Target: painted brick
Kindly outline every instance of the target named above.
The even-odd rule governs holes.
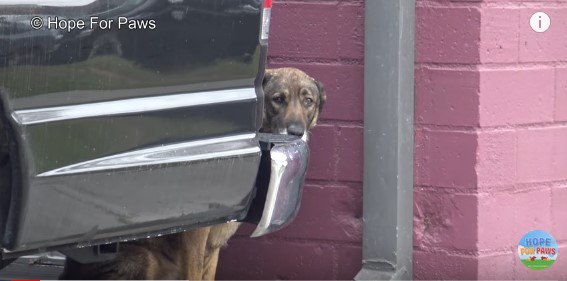
[[[416,69],[415,78],[416,76],[415,113],[416,123],[423,124],[470,126],[475,126],[479,124],[478,102],[479,96],[479,84],[480,76],[478,72],[473,70],[433,69],[426,67],[421,67]]]
[[[514,279],[514,266],[512,266],[518,258],[517,248],[509,249],[508,253],[502,254],[496,254],[482,255],[478,257],[478,280],[510,280]]]
[[[342,65],[333,64],[311,63],[304,63],[292,61],[285,61],[283,62],[279,61],[275,62],[270,60],[269,59],[268,64],[269,69],[270,68],[295,67],[300,69],[309,75],[323,83],[328,95],[330,92],[334,92],[337,87],[337,75],[338,69],[342,67]]]
[[[555,121],[567,121],[567,67],[558,67],[556,70],[556,88],[555,111]]]
[[[451,279],[476,280],[478,275],[477,272],[478,260],[473,256],[469,256],[453,254],[438,251],[428,252],[414,250],[413,261],[414,279],[425,280],[444,280]]]
[[[480,2],[484,0],[418,0],[419,3],[419,1],[426,2],[436,2],[445,4],[458,3],[462,3],[467,4],[465,3]]]
[[[535,229],[551,229],[551,191],[549,187],[541,186],[532,190],[515,193],[484,194],[479,199],[478,222],[478,250],[499,249],[517,247],[517,245],[523,235],[528,232]]]
[[[514,194],[515,207],[511,207],[507,209],[500,208],[502,217],[506,217],[508,214],[513,213],[513,218],[516,223],[514,227],[509,230],[504,228],[500,228],[503,237],[517,230],[515,237],[512,236],[507,240],[512,242],[511,246],[516,247],[522,236],[529,231],[536,229],[551,229],[551,212],[550,208],[551,204],[551,190],[546,186],[541,186],[531,191]],[[490,228],[482,230],[485,231],[490,232]],[[538,210],[533,210],[534,203],[537,209]],[[499,246],[501,247],[506,244],[503,243]],[[504,203],[501,200],[499,204]],[[496,209],[491,210],[496,211]]]
[[[338,19],[337,17],[338,25],[338,53],[340,58],[347,59],[364,59],[364,7],[361,2],[357,4],[342,5],[338,7]]]
[[[518,32],[519,18],[519,9],[511,7],[503,8],[486,8],[482,9],[481,22],[482,20],[481,29],[480,58],[482,62],[516,62],[518,58],[519,30]]]
[[[546,3],[563,2],[567,2],[567,0],[527,0],[529,1],[523,0],[481,0],[479,1],[488,2],[496,2],[507,3],[505,2],[511,3],[516,2],[514,3],[529,2],[542,2]],[[470,1],[468,0],[460,0],[463,1]],[[471,0],[474,1],[478,1],[476,0]],[[454,1],[456,0],[452,0],[450,1]]]
[[[518,131],[518,160],[517,165],[519,182],[537,182],[552,180],[553,170],[552,165],[554,156],[553,151],[553,147],[549,144],[553,141],[554,130],[546,128],[544,129],[529,129]]]
[[[415,184],[421,186],[425,185],[429,186],[471,188],[476,188],[477,179],[475,170],[476,160],[477,137],[474,133],[466,132],[423,130],[419,129],[415,133],[415,159],[414,163],[415,179]]]
[[[416,9],[416,62],[423,62],[452,63],[476,63],[480,61],[479,53],[480,27],[480,12],[478,8],[470,7],[442,7],[418,6]]]
[[[531,28],[529,21],[532,15],[539,11],[543,8],[527,8],[521,9],[520,20],[520,48],[519,53],[521,62],[562,61],[567,60],[567,31],[567,7],[562,7],[558,8],[550,6],[544,9],[551,19],[551,26],[546,32],[540,33],[534,32]]]
[[[364,116],[364,67],[360,65],[344,65],[337,68],[338,74],[337,93],[328,96],[327,104],[323,110],[322,118],[346,120],[363,120]]]
[[[364,69],[361,65],[320,64],[310,63],[283,62],[271,62],[268,66],[272,68],[287,67],[297,67],[323,83],[327,97],[327,102],[324,107],[323,112],[320,119],[323,120],[363,121],[363,110],[364,91],[363,87]]]
[[[414,246],[423,249],[437,248],[467,250],[474,250],[476,247],[477,235],[477,226],[475,222],[477,217],[477,196],[468,194],[440,193],[421,190],[416,190],[414,193]]]
[[[551,1],[543,0],[418,0],[416,24],[416,61],[422,63],[433,63],[437,66],[421,65],[416,70],[416,77],[415,184],[424,188],[415,191],[414,238],[414,277],[420,279],[564,279],[567,274],[567,263],[540,272],[531,270],[522,265],[515,250],[519,239],[527,232],[534,229],[550,230],[561,242],[566,240],[566,228],[561,224],[566,216],[567,187],[557,187],[549,181],[565,181],[567,177],[567,130],[562,122],[567,120],[567,67],[556,65],[567,60],[567,12],[566,0]],[[455,194],[445,194],[444,186],[477,189],[478,203],[467,206],[478,214],[469,218],[458,216],[466,204],[453,203]],[[473,257],[452,252],[468,252],[467,248],[454,245],[465,241],[451,233],[457,222],[472,224],[476,239],[463,245],[472,245]],[[533,13],[541,9],[552,17],[552,27],[546,33],[536,33],[529,27],[529,19]],[[479,129],[469,132],[439,131],[428,125],[443,126],[501,126],[506,128]],[[460,72],[478,72],[476,79],[465,80]],[[456,98],[474,97],[478,93],[478,99],[460,100]],[[451,64],[478,64],[470,67]],[[451,92],[459,92],[460,96],[455,97]],[[537,64],[520,64],[524,62],[534,62]],[[476,175],[471,175],[471,166]]]
[[[516,134],[514,130],[501,130],[493,132],[483,132],[478,134],[477,162],[476,166],[477,180],[478,187],[494,186],[501,185],[513,185],[516,180]]]
[[[553,119],[554,97],[554,70],[551,68],[539,68],[537,69],[486,69],[481,72],[480,101],[480,122],[482,126],[507,125],[544,122],[551,122]]]
[[[336,245],[335,249],[337,256],[337,275],[334,280],[353,280],[356,275],[362,266],[362,246],[340,245]]]
[[[363,128],[358,126],[356,127],[339,127],[339,131],[337,151],[337,180],[342,181],[348,181],[361,182],[363,174],[363,158],[364,154],[363,149]]]
[[[552,189],[552,202],[551,209],[553,226],[551,229],[551,235],[559,241],[567,241],[567,227],[565,227],[567,220],[567,185],[562,187],[556,187]]]
[[[310,157],[307,175],[307,179],[320,179],[324,180],[335,175],[335,170],[336,154],[334,153],[336,145],[336,134],[334,126],[330,125],[319,125],[311,130],[309,143],[310,149]]]
[[[553,178],[557,180],[567,180],[567,126],[563,126],[558,128],[554,137],[552,145],[553,145],[555,154],[554,159],[554,169]]]
[[[251,234],[252,234],[256,227],[256,225],[249,223],[243,223],[239,228],[236,233],[234,237],[249,238]],[[259,238],[254,238],[249,242],[251,243],[255,243],[256,240],[260,240],[263,238],[261,237]]]
[[[518,130],[518,151],[517,171],[519,182],[540,182],[567,179],[567,149],[567,126],[556,126],[552,127]]]
[[[302,196],[301,207],[295,220],[288,226],[282,230],[269,235],[269,237],[281,237],[306,239],[338,241],[357,242],[361,243],[362,239],[362,188],[356,189],[344,187],[319,187],[310,185],[306,185]]]
[[[417,2],[433,2],[442,3],[446,5],[450,5],[452,3],[463,3],[465,4],[475,2],[481,2],[484,0],[417,0]]]
[[[332,246],[313,243],[299,243],[287,241],[258,241],[252,244],[245,239],[236,238],[230,241],[229,246],[220,253],[219,266],[217,275],[217,279],[224,280],[276,280],[289,279],[314,280],[333,279],[333,261],[335,256],[334,251]]]
[[[272,10],[272,15],[270,35],[270,56],[278,56],[300,58],[323,58],[332,59],[336,58],[338,53],[337,10],[337,5],[333,3],[276,3]]]

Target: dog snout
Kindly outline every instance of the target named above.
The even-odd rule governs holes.
[[[305,129],[301,124],[295,123],[293,123],[287,126],[287,130],[288,134],[293,135],[300,137],[301,137],[304,135]]]

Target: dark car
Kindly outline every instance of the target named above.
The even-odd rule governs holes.
[[[0,66],[12,66],[21,64],[26,61],[30,62],[42,54],[50,53],[59,47],[59,43],[63,36],[63,31],[53,29],[49,30],[45,29],[36,30],[30,27],[30,17],[26,15],[16,14],[17,15],[4,14],[0,14]],[[43,19],[49,17],[44,15],[37,15]]]
[[[113,257],[118,242],[177,232],[194,227],[236,220],[257,223],[254,237],[278,230],[291,220],[297,211],[308,154],[306,143],[296,137],[260,134],[263,105],[262,81],[266,62],[267,39],[271,1],[249,0],[85,0],[81,1],[53,0],[36,1],[28,0],[23,5],[15,1],[3,1],[0,5],[0,129],[0,230],[2,257],[6,261],[25,255],[55,250],[74,254],[87,261]],[[155,28],[105,28],[101,25],[83,29],[63,30],[45,27],[46,23],[56,17],[60,20],[113,20],[154,21]],[[30,25],[34,17],[40,17],[44,25],[39,28]]]

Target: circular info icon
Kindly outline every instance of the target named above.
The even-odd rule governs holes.
[[[540,33],[544,32],[548,30],[551,24],[551,22],[550,18],[546,13],[542,12],[535,12],[530,19],[530,25],[532,29],[536,32]]]

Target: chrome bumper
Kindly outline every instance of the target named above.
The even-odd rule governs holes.
[[[262,164],[267,167],[259,172],[269,174],[269,179],[261,180],[262,175],[260,175],[256,183],[267,182],[267,190],[264,190],[265,194],[265,200],[259,221],[255,230],[250,237],[258,237],[281,229],[293,220],[297,213],[300,205],[302,189],[309,156],[309,150],[306,142],[296,137],[283,135],[260,134],[260,141],[263,146],[263,153],[269,151],[268,155],[263,155]],[[263,198],[263,191],[259,190],[260,197]],[[266,188],[258,184],[258,189]]]

